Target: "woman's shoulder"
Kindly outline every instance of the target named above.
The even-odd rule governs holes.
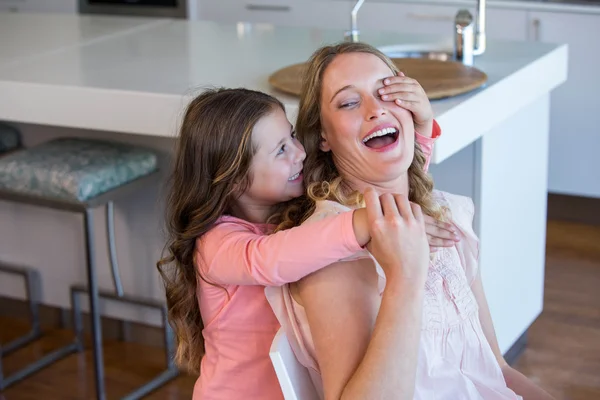
[[[315,208],[312,214],[306,219],[305,223],[315,222],[323,219],[329,217],[351,210],[351,208],[341,204],[335,201],[327,200],[319,200],[315,202]]]
[[[461,195],[451,193],[439,190],[433,190],[432,195],[433,197],[439,204],[448,208],[452,211],[458,211],[463,212],[471,216],[474,214],[474,205],[473,200],[469,197]]]

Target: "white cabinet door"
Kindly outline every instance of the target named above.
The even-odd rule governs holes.
[[[334,2],[286,0],[206,0],[200,2],[197,19],[231,23],[241,22],[264,23],[282,26],[300,26],[339,29],[350,29],[350,12],[353,5],[349,2]]]
[[[452,37],[454,33],[454,19],[460,7],[454,6],[432,5],[426,5],[406,3],[365,2],[359,11],[358,18],[359,29],[366,30],[389,30],[409,33],[438,35]],[[491,39],[518,40],[526,40],[527,34],[527,11],[523,10],[493,9],[488,7],[486,12],[487,20],[487,36]],[[475,6],[466,8],[475,16]]]
[[[600,79],[599,75],[600,55],[600,46],[597,41],[600,36],[600,15],[592,15],[546,12],[530,12],[530,40],[554,43],[567,43],[569,47],[568,80],[553,92],[551,98],[551,121],[549,175],[549,192],[592,197],[600,197]]]
[[[0,0],[0,12],[30,12],[34,13],[43,12],[48,12],[69,13],[74,14],[78,12],[77,0]]]

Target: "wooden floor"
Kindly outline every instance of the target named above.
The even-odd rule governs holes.
[[[600,400],[600,227],[591,227],[561,222],[552,222],[548,224],[547,261],[544,312],[530,329],[528,347],[515,367],[551,392],[558,399],[581,400]],[[4,391],[0,396],[0,400],[57,399],[93,399],[94,395],[90,353],[70,356]],[[107,394],[109,399],[117,399],[160,372],[163,367],[163,351],[159,348],[114,342],[106,342],[105,350]],[[47,337],[36,344],[7,357],[4,361],[4,373],[9,374],[30,360],[69,340],[70,332],[50,332]],[[148,399],[190,399],[195,379],[188,376],[182,376],[152,394]],[[5,343],[26,330],[26,326],[18,321],[0,318],[0,342]]]

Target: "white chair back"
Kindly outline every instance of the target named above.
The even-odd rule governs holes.
[[[308,371],[297,359],[282,328],[280,328],[273,341],[269,354],[281,387],[285,400],[319,400],[319,398]]]

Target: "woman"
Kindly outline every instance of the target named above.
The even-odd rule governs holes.
[[[267,296],[299,359],[309,369],[317,389],[324,399],[373,399],[377,398],[410,399],[547,399],[551,397],[504,361],[498,346],[477,263],[479,242],[471,227],[474,210],[470,199],[433,190],[432,180],[423,172],[424,157],[414,139],[414,125],[409,107],[402,108],[380,100],[383,79],[400,73],[387,57],[372,47],[362,43],[346,43],[325,47],[314,53],[305,78],[296,130],[307,152],[304,168],[308,197],[290,206],[287,215],[300,217],[281,223],[284,227],[294,223],[311,223],[323,217],[362,206],[361,194],[370,186],[378,193],[404,194],[396,201],[406,220],[398,222],[410,230],[413,226],[408,200],[419,206],[424,214],[451,222],[459,229],[461,240],[455,246],[432,253],[425,268],[415,267],[429,254],[425,246],[408,245],[399,252],[411,255],[410,261],[395,259],[389,249],[379,249],[378,263],[365,251],[331,265],[293,284],[267,290]],[[417,83],[406,77],[401,84],[410,85]]]

